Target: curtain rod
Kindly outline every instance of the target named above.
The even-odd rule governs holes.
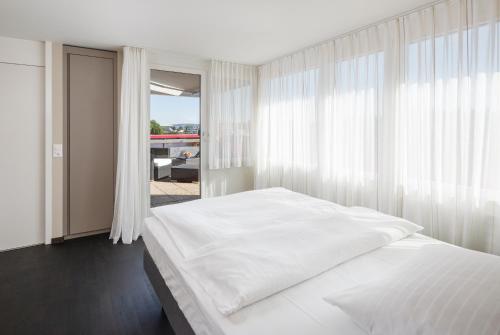
[[[342,38],[346,36],[351,35],[370,28],[402,17],[425,9],[433,7],[441,3],[442,3],[454,0],[437,0],[414,8],[392,16],[385,18],[363,26],[345,32],[337,35],[333,37],[297,50],[272,59],[262,64],[257,65],[257,67],[274,62],[274,61],[291,56],[311,48],[317,47],[329,42]]]

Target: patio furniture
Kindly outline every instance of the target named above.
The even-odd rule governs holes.
[[[150,155],[150,180],[157,180],[163,178],[170,177],[170,168],[167,161],[159,161],[156,159],[170,159],[170,164],[173,160],[169,158],[170,154],[169,148],[151,148]]]
[[[179,146],[177,147],[171,147],[170,150],[169,155],[170,153],[170,157],[183,157],[183,153],[187,152],[191,152],[191,153],[193,157],[199,154],[200,148],[197,146]]]
[[[165,178],[171,177],[171,172],[172,162],[173,160],[169,158],[154,158],[153,161],[153,180],[157,180]]]
[[[191,182],[199,180],[199,158],[179,158],[175,159],[171,168],[171,179],[184,182]]]

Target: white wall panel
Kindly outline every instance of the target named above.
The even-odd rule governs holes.
[[[0,62],[7,63],[21,64],[37,66],[44,66],[44,42],[9,38],[0,36]]]
[[[16,43],[2,38],[0,42],[0,61],[8,60],[10,64],[0,62],[0,251],[44,242],[44,85],[44,68],[37,64],[38,48],[33,48],[21,41],[19,49],[15,49],[5,52],[6,48],[15,47]],[[16,64],[30,63],[38,66],[17,65]],[[33,46],[40,42],[34,42]]]

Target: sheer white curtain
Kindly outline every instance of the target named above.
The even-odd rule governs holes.
[[[282,185],[294,190],[316,194],[316,175],[312,173],[317,165],[317,153],[312,149],[316,147],[315,127],[316,123],[315,102],[318,71],[316,67],[318,51],[312,49],[259,68],[259,111],[256,126],[256,136],[257,146],[255,171],[257,187]]]
[[[256,139],[257,147],[255,174],[257,188],[280,185],[348,205],[364,205],[407,218],[425,227],[426,234],[463,246],[500,254],[500,105],[500,0],[451,0],[389,21],[259,67],[259,102]]]
[[[395,57],[395,52],[385,52],[394,42],[397,36],[397,26],[392,22],[368,29],[259,67],[259,104],[256,130],[257,149],[255,173],[257,187],[280,186],[314,195],[347,205],[362,205],[377,208],[379,201],[378,193],[379,177],[378,170],[385,167],[385,161],[379,155],[393,154],[393,150],[379,147],[379,138],[384,141],[393,134],[380,121],[384,109],[393,107],[394,96],[384,96],[384,81],[394,81],[398,77],[384,68],[385,57]]]
[[[149,214],[149,136],[149,72],[145,49],[126,47],[123,50],[123,61],[121,91],[121,100],[119,118],[118,141],[118,152],[114,217],[110,236],[116,244],[121,237],[123,243],[130,243],[140,236],[144,219]]]
[[[254,113],[256,94],[257,76],[256,67],[212,60],[209,73],[209,116],[208,125],[209,169],[217,169],[234,167],[251,166],[252,156],[251,136]]]
[[[404,70],[400,88],[400,105],[397,111],[398,121],[398,150],[396,163],[401,187],[401,215],[425,227],[426,234],[466,247],[500,253],[500,245],[500,52],[499,1],[480,0],[476,1],[449,1],[402,18],[400,22],[405,42],[401,60]]]

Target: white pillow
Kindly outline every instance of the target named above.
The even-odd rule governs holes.
[[[337,306],[350,316],[360,327],[370,334],[388,335],[392,334],[405,335],[417,334],[421,335],[434,334],[439,335],[478,334],[500,334],[500,257],[443,244],[426,246],[414,257],[389,275],[379,280],[334,293],[324,299],[332,305]]]

